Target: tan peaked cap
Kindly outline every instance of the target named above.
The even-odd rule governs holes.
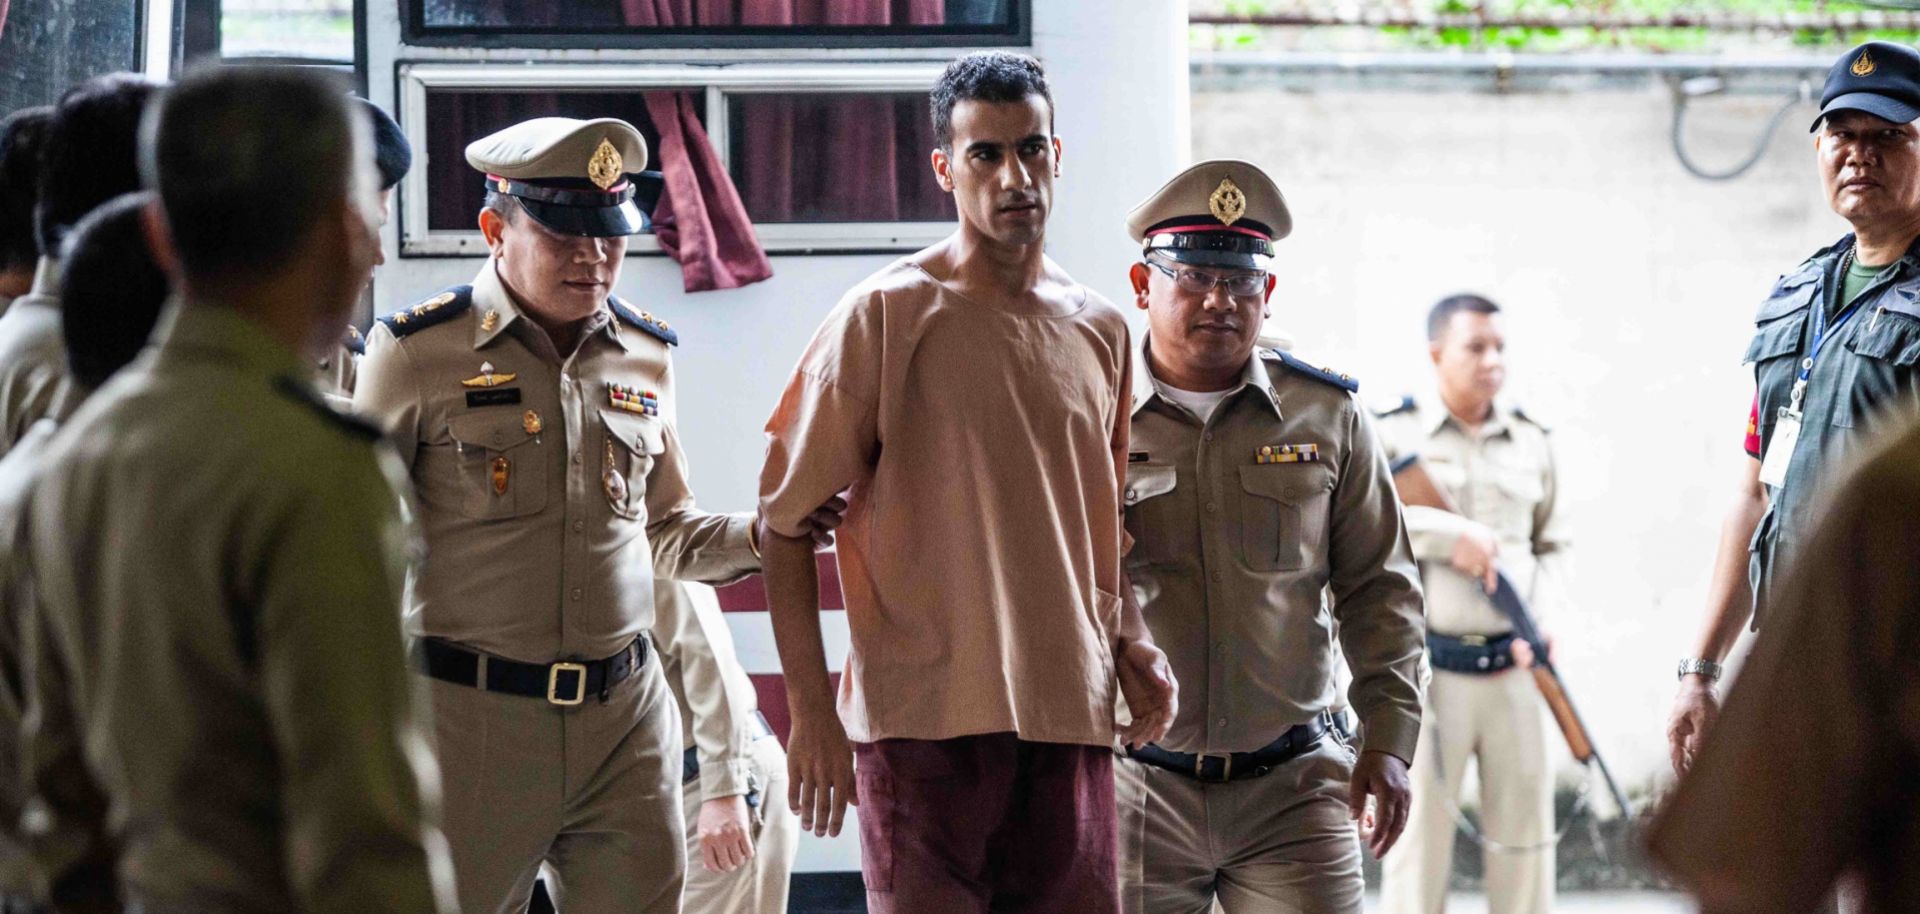
[[[1127,229],[1132,240],[1144,243],[1149,229],[1180,217],[1199,217],[1191,223],[1209,228],[1240,227],[1249,220],[1263,224],[1270,230],[1269,240],[1278,240],[1288,235],[1292,227],[1290,214],[1280,190],[1265,172],[1251,163],[1233,158],[1202,161],[1184,170],[1133,208],[1127,217]]]
[[[643,171],[649,160],[645,138],[630,124],[618,118],[577,119],[560,117],[541,117],[510,126],[469,144],[464,153],[469,164],[481,173],[519,180],[560,179],[593,180],[604,188],[631,173]],[[614,154],[610,159],[599,151],[603,141]],[[603,184],[598,178],[605,178],[609,167],[614,175]]]

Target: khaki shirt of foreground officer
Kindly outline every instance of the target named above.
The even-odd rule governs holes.
[[[450,911],[450,874],[432,816],[438,777],[415,708],[397,617],[409,538],[399,514],[398,468],[370,430],[344,422],[303,385],[311,368],[243,316],[216,305],[178,305],[157,331],[157,348],[83,407],[52,444],[28,512],[31,558],[42,623],[35,669],[67,671],[59,688],[78,712],[86,761],[112,797],[129,897],[155,911]],[[27,755],[45,734],[27,733]]]

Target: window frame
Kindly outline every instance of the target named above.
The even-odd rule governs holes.
[[[402,40],[408,46],[495,49],[623,49],[630,50],[697,49],[705,50],[934,47],[951,48],[983,46],[1028,47],[1032,45],[1032,0],[1010,0],[1009,22],[1003,26],[943,26],[906,29],[866,26],[836,26],[741,27],[724,29],[634,27],[587,32],[559,28],[432,26],[425,24],[424,0],[399,0]]]
[[[944,70],[946,62],[906,62],[678,64],[477,63],[407,62],[398,67],[397,105],[400,122],[415,149],[427,149],[426,99],[430,91],[598,92],[673,89],[706,92],[706,131],[720,161],[731,171],[729,97],[737,95],[812,93],[877,94],[930,91]],[[937,242],[953,232],[952,221],[925,222],[754,223],[755,234],[768,254],[908,252]],[[428,168],[416,167],[403,179],[399,202],[399,250],[402,257],[475,257],[488,253],[479,230],[432,230],[430,225]],[[631,238],[628,255],[664,255],[656,237],[649,234]]]
[[[174,41],[170,56],[171,73],[180,74],[191,62],[210,57],[231,64],[311,66],[350,72],[356,88],[363,94],[366,86],[368,13],[368,0],[353,0],[351,13],[354,36],[351,59],[249,55],[227,55],[224,48],[224,0],[162,0],[150,5],[171,19]],[[149,4],[141,4],[142,14],[148,14]]]

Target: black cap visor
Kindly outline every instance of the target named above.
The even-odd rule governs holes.
[[[529,214],[549,229],[564,235],[596,237],[619,237],[651,231],[650,220],[632,200],[613,206],[576,206],[551,203],[518,197],[519,201]]]
[[[1871,92],[1855,92],[1836,96],[1823,106],[1810,129],[1817,129],[1827,117],[1837,112],[1851,110],[1860,111],[1896,124],[1906,124],[1920,118],[1920,108],[1891,97]]]
[[[1251,270],[1266,270],[1274,247],[1267,239],[1226,231],[1169,232],[1150,236],[1146,246],[1146,253],[1155,253],[1176,262],[1198,266],[1222,267]]]

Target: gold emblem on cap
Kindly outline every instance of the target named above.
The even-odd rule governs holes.
[[[1860,55],[1851,65],[1850,72],[1857,77],[1866,77],[1872,75],[1877,69],[1876,63],[1872,60],[1867,51],[1863,49]]]
[[[1212,215],[1226,225],[1232,225],[1245,215],[1246,209],[1246,199],[1243,192],[1229,179],[1224,178],[1209,197],[1209,207]]]
[[[496,188],[498,192],[504,194],[509,192],[509,181],[505,178],[497,179]]]
[[[587,175],[592,182],[603,190],[609,188],[619,180],[624,169],[624,163],[620,154],[610,141],[604,137],[591,156],[587,168]]]

